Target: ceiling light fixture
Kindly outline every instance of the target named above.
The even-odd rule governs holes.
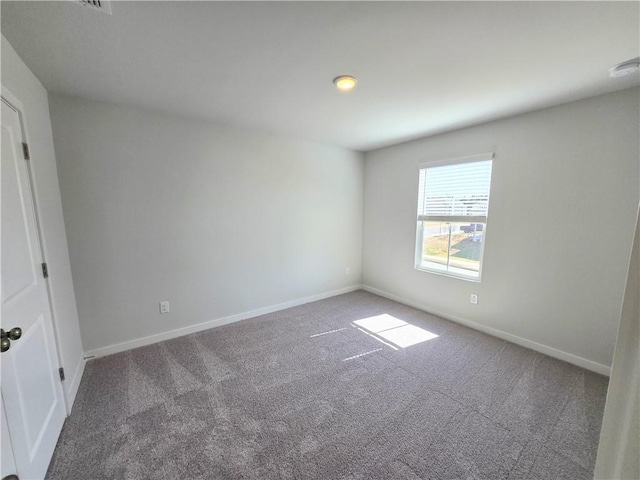
[[[344,92],[348,92],[352,90],[356,86],[357,82],[356,78],[350,75],[344,75],[334,78],[333,82],[340,91]]]
[[[609,71],[611,77],[619,77],[628,75],[638,71],[640,67],[640,57],[636,57],[636,58],[622,62],[610,68]]]

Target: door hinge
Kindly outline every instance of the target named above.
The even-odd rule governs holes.
[[[47,263],[42,263],[42,268],[43,276],[44,278],[48,278],[49,275]]]
[[[27,143],[23,142],[22,144],[23,154],[25,160],[30,160],[29,148]]]
[[[63,381],[65,380],[65,377],[64,368],[61,367],[60,366],[59,371],[60,380]]]

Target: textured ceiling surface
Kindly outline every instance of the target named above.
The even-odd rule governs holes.
[[[640,55],[639,2],[138,2],[112,1],[110,16],[69,1],[39,2],[1,2],[2,33],[49,91],[295,136],[305,139],[365,151],[490,120],[638,85],[639,74],[615,79],[608,76],[609,66]],[[358,77],[358,88],[349,94],[338,93],[331,80],[342,73]]]

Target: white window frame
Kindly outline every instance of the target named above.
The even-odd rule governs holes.
[[[414,266],[416,270],[428,273],[450,277],[477,283],[481,283],[486,237],[486,233],[488,229],[488,208],[487,215],[483,216],[462,215],[440,216],[434,216],[418,215],[416,221],[417,225],[416,236]],[[453,223],[481,223],[484,225],[478,274],[478,277],[461,274],[447,270],[441,270],[422,266],[424,234],[424,221],[439,221]],[[417,167],[419,176],[421,170],[435,167],[494,160],[494,152],[443,160],[419,163]],[[420,182],[418,182],[418,200],[420,197]],[[491,190],[491,179],[489,187]]]

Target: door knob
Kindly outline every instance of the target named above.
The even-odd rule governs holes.
[[[22,334],[22,330],[18,327],[13,327],[9,332],[5,332],[4,329],[0,329],[0,352],[5,352],[10,349],[11,344],[11,340],[17,340],[21,338]]]
[[[9,331],[8,336],[10,340],[17,340],[21,338],[22,334],[22,330],[18,327],[14,327]]]
[[[4,353],[5,352],[10,349],[10,341],[8,338],[2,337],[0,341],[0,352]]]

